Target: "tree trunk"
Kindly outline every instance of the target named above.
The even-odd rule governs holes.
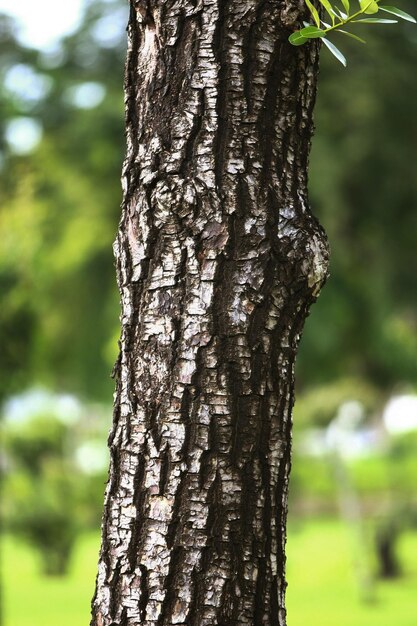
[[[318,64],[318,42],[295,49],[286,41],[300,10],[283,0],[131,0],[129,47],[125,82],[128,147],[123,176],[123,212],[115,248],[122,305],[122,325],[113,428],[110,437],[111,462],[102,531],[102,544],[91,625],[285,626],[285,543],[295,356],[304,321],[326,277],[328,252],[324,232],[307,208],[307,170]]]

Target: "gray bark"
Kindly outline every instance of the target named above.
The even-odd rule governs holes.
[[[285,539],[295,356],[304,321],[326,277],[328,252],[325,235],[307,206],[307,170],[318,64],[318,42],[297,49],[286,41],[301,10],[286,0],[132,0],[128,31],[129,43],[125,85],[127,134],[127,154],[123,174],[124,202],[115,250],[122,307],[122,324],[113,427],[109,441],[111,455],[92,625],[285,626]]]

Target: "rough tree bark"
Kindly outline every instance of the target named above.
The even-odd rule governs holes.
[[[125,87],[128,150],[123,173],[124,195],[123,212],[115,248],[122,305],[122,325],[113,428],[110,437],[111,462],[102,531],[102,544],[91,625],[285,626],[285,543],[295,356],[304,321],[326,277],[328,252],[325,235],[307,205],[307,171],[318,65],[318,42],[297,49],[286,41],[300,15],[300,6],[285,0],[132,0],[128,31],[129,43]]]

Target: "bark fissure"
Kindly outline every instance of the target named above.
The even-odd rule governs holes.
[[[295,19],[294,6],[288,0],[131,0],[125,86],[126,102],[127,152],[123,172],[124,201],[115,251],[122,306],[120,356],[117,364],[114,421],[109,441],[111,455],[92,626],[259,626],[285,626],[285,534],[291,439],[291,415],[295,357],[304,321],[327,275],[327,243],[323,232],[308,208],[307,173],[318,62],[318,42],[296,49],[287,44],[289,19]]]

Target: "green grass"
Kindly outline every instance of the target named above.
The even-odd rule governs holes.
[[[70,573],[67,577],[59,578],[40,576],[36,555],[25,545],[6,536],[2,543],[2,594],[4,603],[2,626],[88,626],[91,600],[93,594],[99,546],[99,536],[90,534],[80,537],[74,556]]]
[[[404,569],[404,576],[396,581],[375,583],[373,602],[363,602],[363,590],[355,572],[353,555],[358,552],[354,534],[346,525],[332,521],[315,521],[290,532],[287,548],[287,576],[289,584],[287,594],[288,626],[417,626],[417,534],[404,534],[399,547],[400,560]]]
[[[417,626],[417,534],[404,535],[400,548],[405,575],[400,581],[377,584],[375,601],[371,605],[361,602],[359,585],[355,577],[351,556],[354,546],[354,539],[345,526],[338,522],[325,520],[303,523],[297,527],[291,526],[288,544],[288,626]],[[90,601],[93,592],[99,541],[98,536],[89,534],[80,539],[69,576],[62,579],[42,577],[39,573],[36,557],[26,546],[8,537],[3,540],[2,555],[4,614],[4,626],[88,626]]]

